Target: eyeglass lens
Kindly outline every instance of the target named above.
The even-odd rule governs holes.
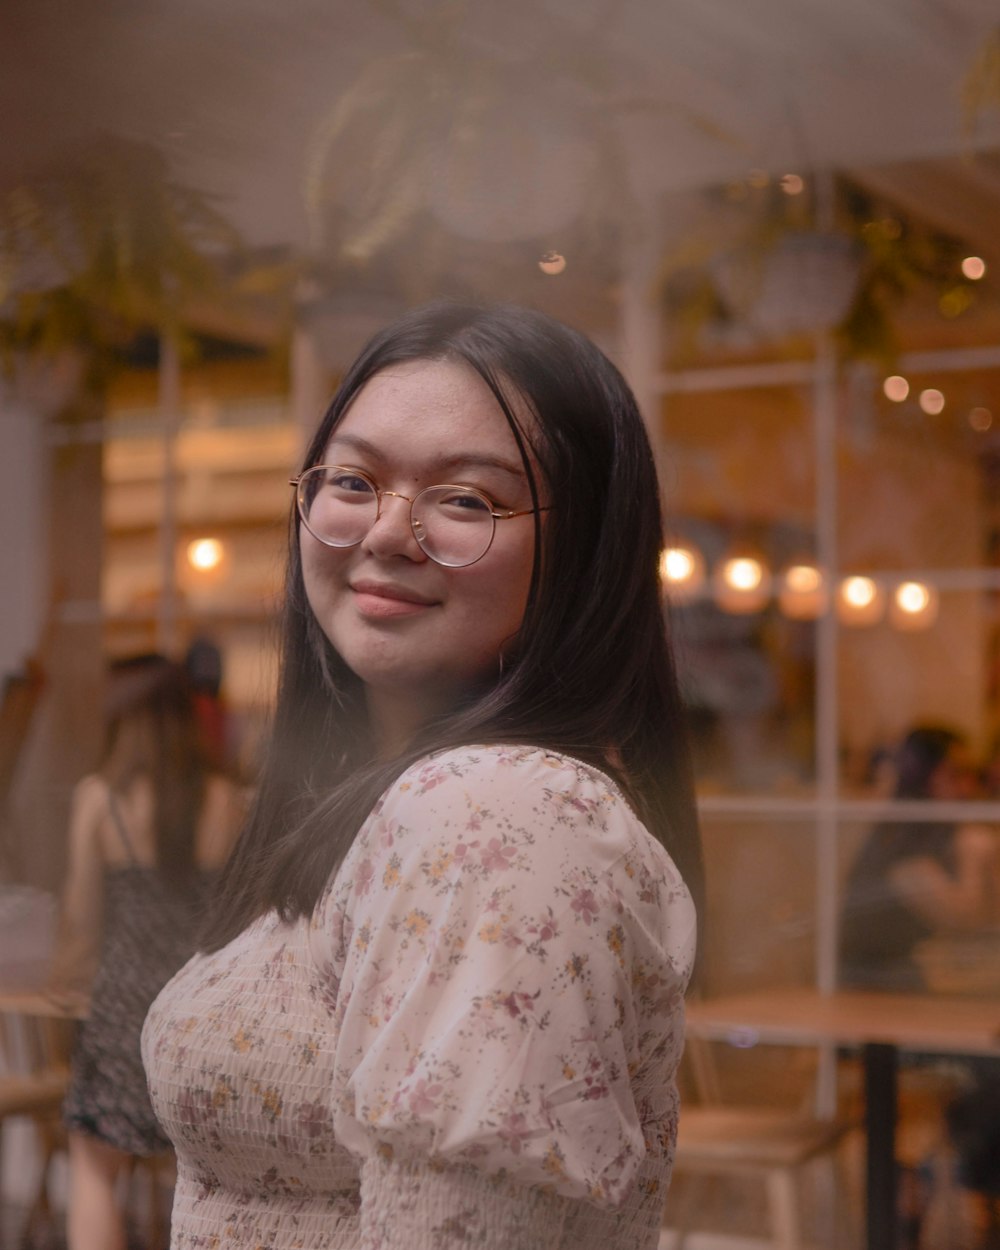
[[[491,506],[487,498],[471,488],[452,486],[431,486],[420,492],[410,504],[410,523],[417,542],[430,558],[445,566],[461,567],[474,563],[484,555],[492,542],[495,524]],[[297,493],[300,514],[309,531],[324,544],[335,547],[350,547],[360,543],[379,517],[379,498],[374,484],[358,473],[336,466],[316,466],[301,476]]]

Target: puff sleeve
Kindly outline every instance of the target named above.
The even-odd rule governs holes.
[[[336,1138],[361,1160],[363,1247],[434,1244],[430,1231],[473,1219],[469,1233],[481,1247],[542,1246],[579,1204],[614,1212],[641,1179],[668,1174],[676,1129],[675,1071],[683,1043],[683,996],[693,957],[695,922],[690,896],[666,852],[648,833],[607,778],[579,762],[531,748],[488,747],[443,753],[413,767],[387,792],[367,822],[313,921],[320,959],[333,983],[337,1031],[332,1108]]]

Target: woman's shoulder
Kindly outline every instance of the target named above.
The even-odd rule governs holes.
[[[406,830],[406,841],[439,840],[446,829],[467,841],[470,834],[487,841],[498,839],[505,845],[528,844],[539,849],[559,847],[580,858],[608,865],[623,857],[640,858],[676,873],[668,853],[644,826],[613,779],[592,764],[550,748],[534,745],[485,743],[448,748],[423,757],[408,767],[380,798],[369,821],[369,829],[382,829],[388,824]]]
[[[596,789],[610,794],[624,802],[620,789],[609,775],[591,763],[552,748],[530,744],[480,743],[452,747],[430,753],[415,762],[401,776],[400,781],[425,780],[448,777],[463,778],[515,779],[529,783],[536,782],[544,788],[557,784]]]
[[[390,907],[402,897],[408,910],[399,924],[418,923],[419,916],[431,916],[441,899],[456,913],[503,915],[507,899],[518,899],[517,907],[542,914],[549,907],[589,922],[607,910],[619,924],[632,916],[647,942],[676,956],[677,966],[688,965],[694,927],[692,896],[668,853],[636,816],[612,779],[590,763],[535,745],[476,744],[437,751],[412,763],[384,793],[361,829],[318,911],[317,927],[338,932],[345,915],[363,928],[395,914]]]
[[[107,804],[110,787],[108,779],[101,772],[94,772],[84,776],[77,781],[73,790],[73,796],[74,802],[86,805],[101,804]]]
[[[382,801],[408,799],[419,802],[436,791],[442,797],[460,794],[474,800],[477,795],[487,796],[520,806],[556,802],[581,815],[604,810],[621,810],[639,823],[621,790],[611,777],[592,764],[550,748],[529,744],[496,744],[484,743],[451,747],[428,754],[409,766],[383,796]]]
[[[99,771],[82,777],[74,786],[72,796],[72,815],[71,826],[78,836],[82,835],[93,837],[108,814],[111,790],[108,780]]]

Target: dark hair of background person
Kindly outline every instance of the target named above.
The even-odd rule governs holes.
[[[113,792],[124,792],[140,776],[148,776],[154,791],[154,843],[157,869],[167,883],[179,887],[188,882],[196,871],[196,833],[205,793],[207,766],[189,683],[185,670],[162,655],[151,653],[112,662],[108,674],[106,708],[106,734],[101,770]]]
[[[453,361],[473,368],[495,395],[521,451],[534,505],[550,503],[544,525],[535,513],[535,558],[524,622],[497,675],[444,716],[426,725],[400,758],[379,762],[370,737],[362,684],[328,643],[307,602],[300,561],[297,512],[292,510],[277,700],[268,750],[248,824],[230,862],[204,942],[216,950],[273,907],[287,920],[311,912],[380,794],[414,761],[432,751],[480,743],[530,744],[571,755],[613,774],[646,826],[666,846],[697,902],[701,896],[702,865],[685,719],[665,623],[658,573],[662,528],[657,477],[649,441],[635,399],[620,373],[586,337],[540,313],[513,307],[486,308],[438,304],[414,311],[374,336],[347,374],[305,454],[303,470],[320,463],[332,433],[365,383],[387,367],[417,361]],[[519,400],[535,418],[525,424],[514,413]],[[532,470],[529,445],[541,472]]]
[[[941,726],[922,726],[914,729],[907,734],[900,745],[895,758],[896,778],[894,797],[901,799],[929,797],[932,777],[936,770],[946,759],[952,748],[965,742],[964,738],[957,731]]]

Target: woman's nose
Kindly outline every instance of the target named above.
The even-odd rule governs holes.
[[[414,561],[424,561],[428,558],[415,539],[410,519],[411,502],[404,496],[383,491],[378,519],[377,519],[360,545],[371,554],[383,558],[400,555]]]

